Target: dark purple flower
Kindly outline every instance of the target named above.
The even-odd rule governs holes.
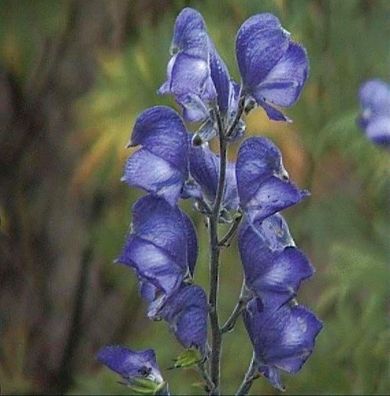
[[[128,382],[130,382],[135,379],[147,379],[157,384],[161,384],[164,382],[159,369],[157,365],[155,353],[152,349],[138,351],[134,351],[128,348],[119,346],[106,346],[99,351],[97,357],[98,361],[117,373]]]
[[[117,261],[128,265],[136,270],[138,276],[142,281],[140,294],[150,302],[159,296],[165,298],[176,290],[185,278],[192,275],[197,257],[197,243],[196,234],[192,223],[178,207],[172,207],[163,198],[148,195],[138,200],[133,207],[133,219],[131,232],[128,236],[122,253]]]
[[[278,18],[268,13],[264,13],[253,16],[244,22],[238,32],[236,40],[236,55],[242,79],[244,93],[250,98],[251,97],[266,111],[270,119],[280,121],[289,120],[274,106],[291,107],[297,100],[308,75],[308,58],[304,48],[290,39],[290,33],[283,29]]]
[[[322,328],[322,324],[311,311],[300,305],[286,304],[276,309],[265,309],[258,300],[252,300],[248,305],[244,313],[244,323],[254,348],[257,367],[258,371],[268,379],[273,386],[280,390],[285,390],[281,382],[279,370],[283,370],[291,374],[297,373],[311,354],[314,347],[316,337]]]
[[[302,200],[309,193],[305,190],[301,190],[293,183],[289,180],[288,175],[283,166],[280,150],[268,139],[263,137],[253,137],[244,141],[239,150],[236,167],[236,173],[238,193],[242,209],[251,217],[255,216],[258,220],[263,219],[273,214],[291,206]]]
[[[183,284],[174,294],[170,296],[158,312],[157,315],[169,323],[169,326],[181,344],[188,349],[194,347],[198,349],[202,354],[205,352],[207,337],[207,327],[208,307],[206,294],[200,286]]]
[[[161,106],[155,106],[145,111],[137,118],[131,139],[130,146],[142,145],[140,149],[129,157],[122,180],[131,186],[139,187],[153,194],[162,196],[172,205],[176,204],[184,183],[188,176],[188,133],[179,115],[169,107]]]
[[[364,130],[368,138],[373,142],[377,144],[390,147],[390,85],[380,80],[379,79],[367,81],[361,86],[359,94],[361,109],[361,114],[359,120],[359,124]]]
[[[190,174],[195,181],[199,185],[200,194],[198,190],[187,191],[188,193],[196,198],[202,197],[208,204],[212,204],[215,199],[219,176],[220,158],[205,145],[195,147],[191,147],[189,159]],[[226,183],[223,204],[226,209],[238,209],[238,200],[236,180],[235,169],[235,164],[232,162],[228,162],[226,172]]]
[[[240,228],[238,239],[239,252],[244,269],[246,286],[254,295],[260,298],[264,307],[279,306],[292,299],[296,294],[301,282],[311,276],[314,270],[309,261],[301,251],[296,248],[285,221],[281,215],[275,214],[262,221],[244,222]]]

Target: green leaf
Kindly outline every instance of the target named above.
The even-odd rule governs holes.
[[[158,394],[160,390],[166,386],[166,382],[158,383],[156,382],[146,378],[142,378],[138,377],[140,378],[135,378],[130,380],[128,386],[134,393],[134,394],[145,395],[154,395]]]
[[[198,362],[202,359],[200,352],[196,349],[192,348],[187,350],[181,354],[175,359],[173,368],[188,368],[196,366]]]

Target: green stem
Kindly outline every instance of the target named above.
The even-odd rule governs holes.
[[[253,354],[250,364],[243,380],[240,386],[234,395],[239,396],[247,395],[255,379],[256,379],[260,376],[257,373],[257,371],[255,361],[255,357]]]
[[[249,299],[249,297],[245,296],[245,281],[243,281],[240,294],[239,299],[231,314],[225,323],[221,328],[220,330],[222,334],[231,331],[234,327],[238,319],[245,307]]]

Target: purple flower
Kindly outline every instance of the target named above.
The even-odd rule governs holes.
[[[191,221],[187,217],[178,207],[172,207],[163,198],[148,195],[138,200],[133,207],[133,219],[131,232],[128,236],[123,250],[117,261],[136,269],[138,277],[142,279],[141,295],[150,302],[159,296],[165,298],[175,291],[186,277],[192,276],[197,256],[197,241],[195,231]]]
[[[297,101],[308,75],[308,58],[304,48],[290,39],[290,33],[283,29],[277,17],[268,13],[264,13],[253,16],[244,22],[238,32],[236,40],[236,52],[237,60],[242,79],[244,93],[258,104],[263,107],[270,119],[278,121],[285,121],[289,120],[275,106],[290,107]]]
[[[206,294],[202,288],[195,285],[183,285],[172,295],[168,299],[158,312],[158,316],[167,321],[171,329],[181,344],[187,349],[194,347],[204,354],[206,346],[207,336],[207,327],[208,307]]]
[[[208,35],[205,23],[200,13],[190,8],[185,8],[176,19],[171,48],[172,57],[168,63],[167,72],[167,80],[159,89],[159,94],[172,94],[178,103],[183,106],[183,117],[189,121],[206,121],[198,133],[203,142],[208,141],[217,134],[217,123],[215,115],[211,110],[217,106],[223,120],[227,126],[231,123],[237,112],[240,88],[231,78],[224,62],[218,53],[212,41]],[[231,138],[236,138],[244,132],[244,124],[240,120]]]
[[[244,312],[244,323],[254,348],[257,367],[258,371],[268,379],[273,386],[280,390],[285,390],[281,382],[279,370],[285,371],[291,374],[297,373],[311,354],[314,347],[316,337],[322,328],[322,324],[311,311],[300,305],[296,305],[286,304],[276,309],[265,309],[259,301],[255,299],[250,302]]]
[[[206,119],[208,115],[207,103],[215,99],[216,93],[211,77],[209,62],[210,56],[209,40],[203,18],[200,13],[190,8],[184,8],[176,19],[171,47],[172,58],[169,62],[167,69],[167,80],[159,89],[159,94],[172,94],[178,103],[182,105],[184,109],[184,118],[190,121],[197,121]]]
[[[152,349],[138,351],[134,351],[128,348],[119,346],[106,346],[99,351],[97,357],[98,361],[120,375],[125,380],[129,383],[137,379],[147,379],[157,384],[161,384],[164,382],[159,369],[157,365],[155,353]]]
[[[287,173],[283,166],[280,150],[268,139],[263,137],[253,137],[244,141],[239,150],[236,167],[236,173],[238,193],[242,209],[251,217],[255,217],[259,220],[263,219],[295,204],[299,202],[309,194],[306,190],[300,190],[295,184],[290,181]]]
[[[187,190],[188,195],[199,199],[203,199],[206,203],[211,204],[214,202],[216,194],[219,176],[220,158],[208,148],[207,144],[195,147],[191,147],[190,151],[189,162],[190,174],[197,184],[198,189]],[[238,209],[238,200],[236,180],[235,169],[235,163],[231,162],[228,162],[226,172],[226,182],[223,205],[226,209]]]
[[[276,214],[262,221],[246,222],[241,226],[238,238],[238,243],[241,259],[244,269],[246,286],[254,295],[260,298],[262,303],[265,307],[281,305],[295,297],[301,282],[311,276],[315,271],[308,260],[302,252],[296,248],[285,221],[281,215]]]
[[[359,120],[359,124],[364,131],[369,139],[376,144],[390,147],[390,85],[378,79],[365,82],[361,87],[359,94],[361,109],[361,114]]]
[[[180,195],[184,183],[188,176],[188,133],[179,115],[173,110],[164,106],[155,106],[143,112],[136,120],[130,144],[132,146],[143,146],[128,159],[122,180],[131,186],[139,187],[153,194],[164,197],[171,205],[175,205]]]

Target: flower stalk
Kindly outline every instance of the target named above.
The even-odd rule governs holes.
[[[211,215],[209,218],[209,232],[210,254],[210,267],[209,310],[211,330],[211,344],[210,373],[212,382],[214,386],[210,393],[216,395],[220,394],[220,363],[222,338],[220,330],[218,310],[219,271],[219,263],[220,249],[218,231],[218,225],[222,202],[225,189],[225,183],[227,159],[227,143],[225,139],[223,124],[218,111],[216,111],[218,130],[220,157],[219,177],[216,196]]]

